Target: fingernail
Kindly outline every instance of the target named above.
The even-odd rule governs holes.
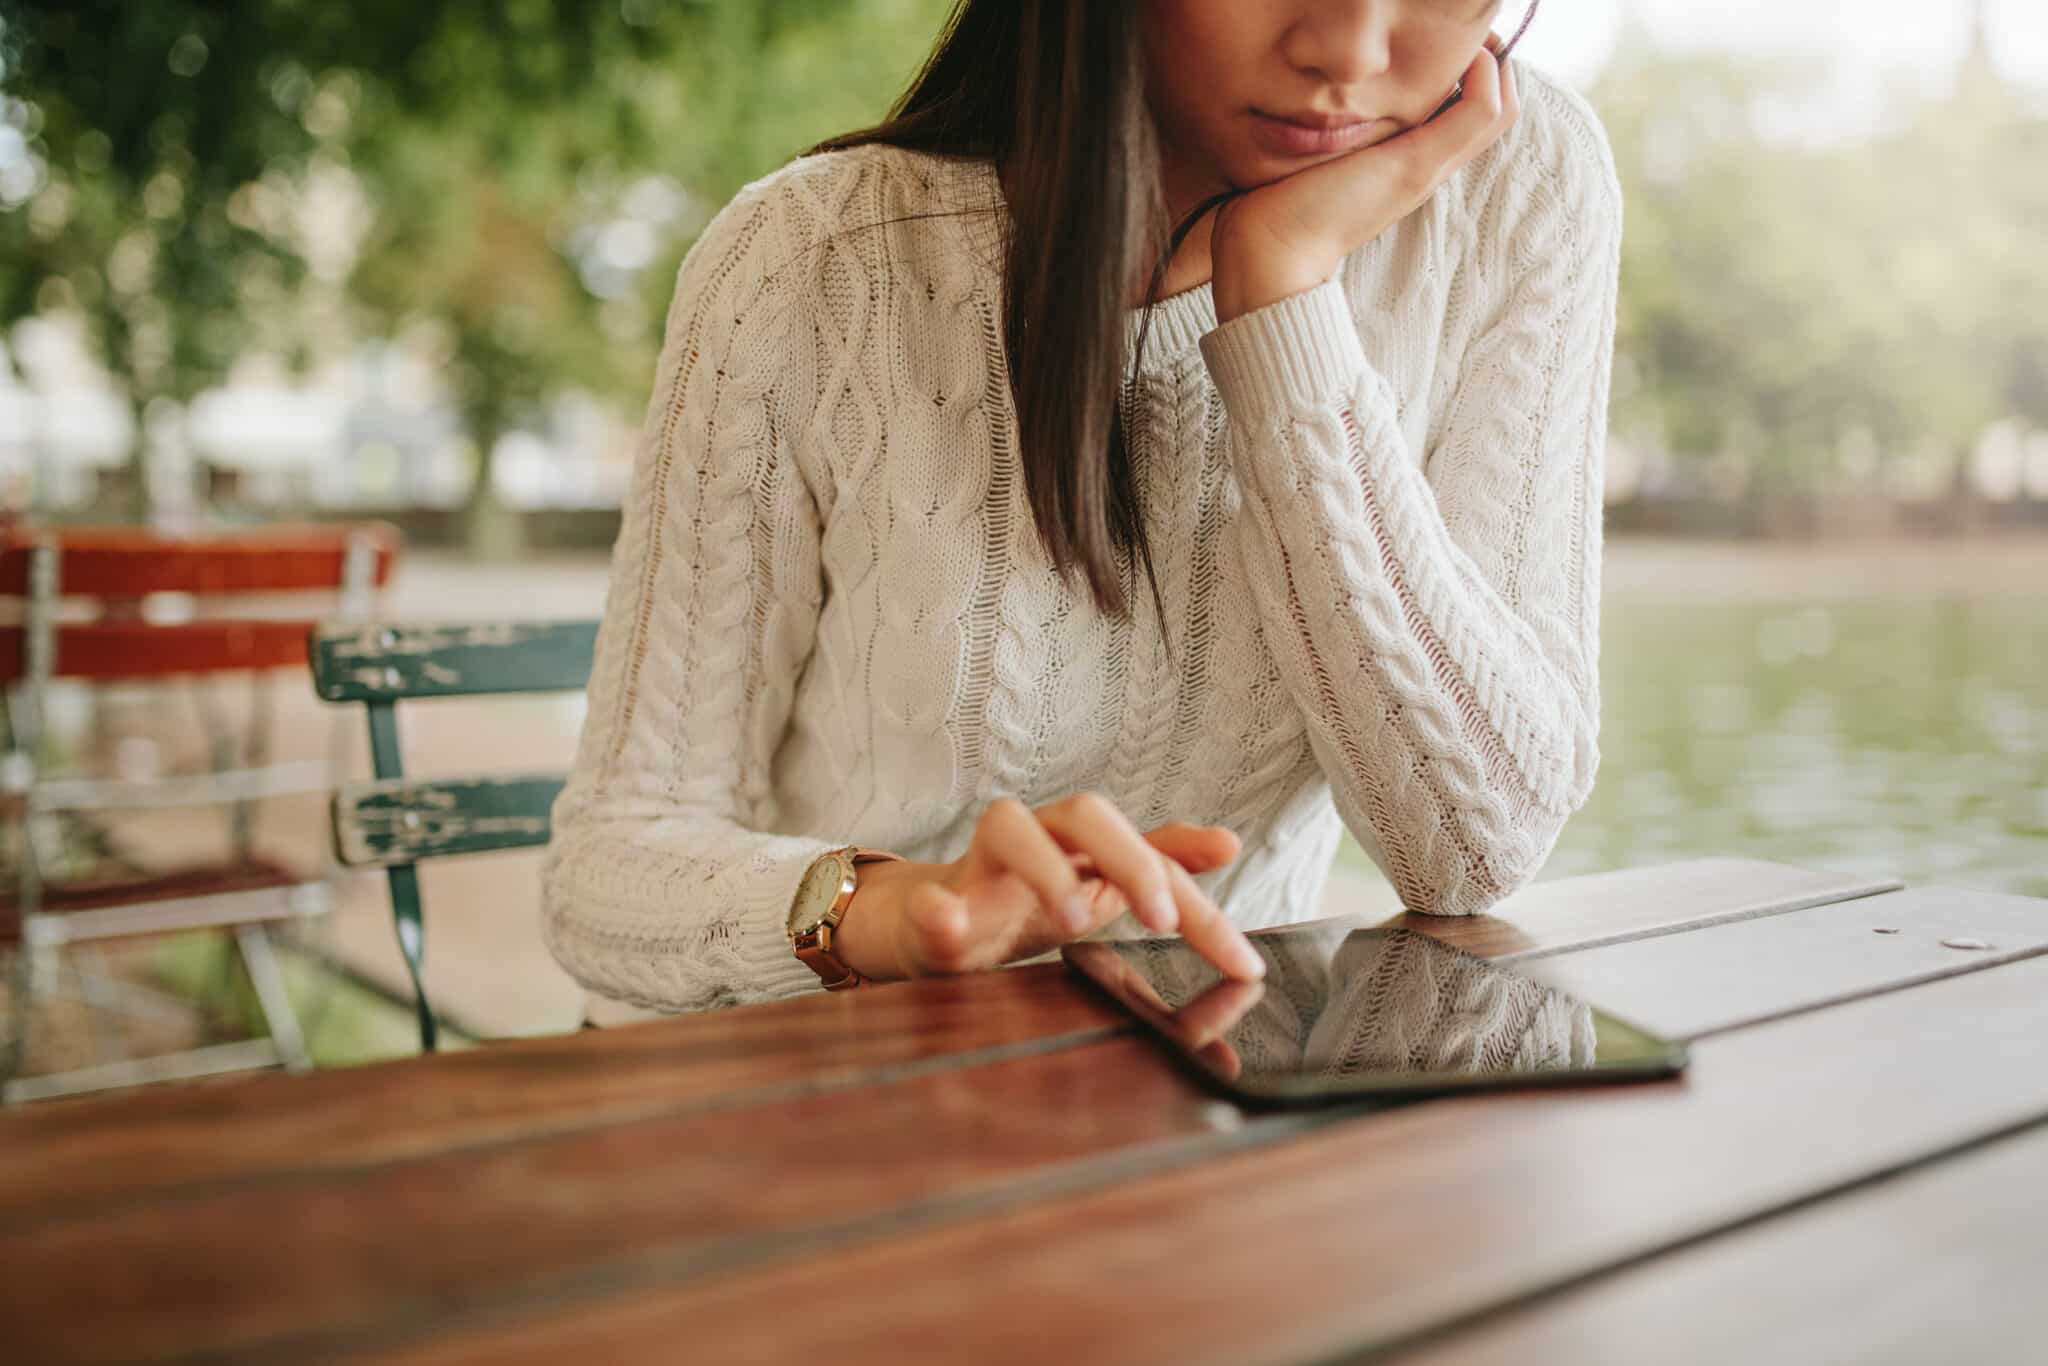
[[[1087,928],[1090,918],[1090,898],[1086,894],[1076,893],[1069,897],[1065,906],[1066,924],[1071,933],[1080,933]]]
[[[1236,975],[1248,980],[1261,979],[1265,973],[1265,961],[1248,940],[1240,934],[1235,941],[1230,955],[1236,965]]]
[[[1163,932],[1173,931],[1178,925],[1178,913],[1177,904],[1169,891],[1162,889],[1151,896],[1147,903],[1151,916],[1151,928]]]

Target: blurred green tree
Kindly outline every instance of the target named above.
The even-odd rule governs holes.
[[[189,399],[252,348],[302,362],[341,339],[396,336],[422,323],[440,336],[452,394],[479,457],[565,385],[632,399],[644,393],[675,264],[702,223],[736,189],[819,137],[873,119],[903,85],[951,6],[944,0],[313,0],[0,0],[0,133],[18,152],[0,178],[0,326],[42,310],[74,310],[135,402]],[[1809,486],[1832,478],[1845,433],[1864,431],[1884,454],[1965,450],[1990,421],[2014,414],[2048,426],[2048,256],[2037,243],[2048,205],[2048,122],[1980,70],[1950,99],[1903,94],[1885,132],[1816,146],[1758,134],[1757,115],[1811,87],[1813,58],[1674,53],[1626,43],[1592,92],[1611,134],[1628,196],[1616,431],[1694,466],[1733,453],[1760,484]],[[485,470],[472,511],[479,542],[502,541]]]
[[[645,388],[668,282],[653,268],[598,288],[577,247],[622,195],[654,173],[670,178],[694,204],[712,206],[810,141],[878,114],[916,66],[949,7],[943,0],[376,0],[342,6],[299,0],[0,0],[0,83],[6,118],[33,156],[37,180],[14,202],[0,201],[0,325],[42,310],[73,309],[138,408],[158,396],[182,401],[220,380],[236,357],[254,346],[303,362],[336,328],[334,310],[298,307],[333,248],[335,196],[316,193],[321,179],[352,186],[369,210],[363,232],[339,255],[347,275],[332,282],[355,336],[389,335],[420,321],[440,329],[458,408],[485,463],[497,437],[565,383],[618,393]],[[484,468],[471,504],[476,540],[503,541]],[[647,264],[674,266],[692,225],[685,214]]]
[[[1734,452],[1763,486],[1814,486],[1832,478],[1845,433],[1867,431],[1885,457],[1937,450],[1960,456],[1991,422],[2014,414],[2048,426],[2048,276],[2039,225],[2048,221],[2048,121],[1998,83],[1966,78],[1954,97],[1931,98],[1902,88],[1887,128],[1870,137],[1814,143],[1757,131],[1774,106],[1796,105],[1813,87],[1813,54],[1751,57],[1663,51],[1639,40],[1625,45],[1591,92],[1614,146],[1627,197],[1615,427],[1692,464]]]

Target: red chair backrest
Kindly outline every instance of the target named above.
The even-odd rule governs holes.
[[[344,587],[351,547],[364,537],[373,550],[369,587],[384,586],[393,570],[400,539],[395,527],[374,523],[276,525],[205,537],[177,538],[128,527],[38,529],[13,525],[0,534],[0,596],[21,600],[25,616],[35,549],[49,538],[59,547],[56,598],[98,600],[101,620],[63,622],[54,631],[53,677],[109,679],[304,667],[310,620],[206,618],[171,622],[149,621],[137,609],[152,594],[177,593],[209,598],[278,593],[337,593]],[[0,680],[19,679],[25,669],[25,630],[12,624],[0,629]]]

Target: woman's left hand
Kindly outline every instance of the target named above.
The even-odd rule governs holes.
[[[1447,178],[1494,143],[1514,122],[1521,108],[1512,66],[1499,63],[1493,54],[1502,40],[1491,34],[1464,74],[1462,98],[1442,115],[1387,140],[1325,161],[1237,196],[1220,206],[1212,237],[1213,294],[1220,323],[1307,290],[1331,278],[1343,258],[1425,203]]]

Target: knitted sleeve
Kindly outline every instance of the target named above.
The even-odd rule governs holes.
[[[1598,760],[1598,608],[1603,467],[1622,217],[1621,193],[1604,133],[1577,97],[1554,96],[1537,139],[1555,140],[1557,155],[1526,141],[1503,160],[1480,253],[1505,264],[1461,358],[1445,417],[1421,459],[1409,447],[1391,390],[1366,353],[1338,280],[1237,317],[1204,337],[1201,348],[1229,416],[1233,470],[1245,505],[1239,542],[1266,634],[1281,661],[1346,826],[1386,872],[1408,909],[1438,914],[1475,914],[1532,878],[1591,786]]]
[[[681,265],[618,538],[576,763],[554,810],[553,836],[543,867],[543,932],[554,957],[588,989],[639,1005],[680,1011],[768,999],[814,989],[818,980],[791,952],[785,929],[788,906],[807,863],[835,842],[763,833],[771,804],[769,770],[815,630],[822,597],[818,510],[776,414],[805,401],[787,357],[791,318],[806,306],[786,269],[805,249],[792,197],[758,182],[721,210]]]

